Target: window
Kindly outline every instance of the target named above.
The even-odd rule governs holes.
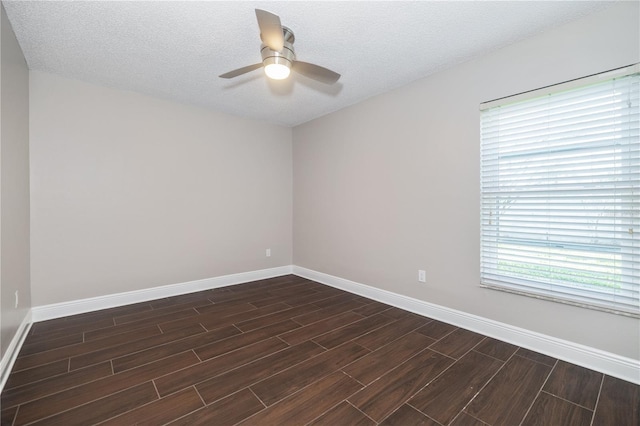
[[[481,285],[487,287],[634,316],[640,316],[640,107],[640,66],[634,66],[486,103],[481,105]]]

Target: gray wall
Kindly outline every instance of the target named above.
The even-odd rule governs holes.
[[[29,255],[29,126],[28,122],[29,100],[29,73],[25,60],[6,15],[4,7],[0,6],[1,11],[0,24],[0,291],[0,321],[1,325],[0,348],[3,355],[31,306]],[[19,306],[15,307],[15,291],[19,291]]]
[[[211,111],[32,71],[30,82],[31,203],[31,273],[34,306],[44,305],[286,265],[292,262],[292,200],[291,129],[230,116]],[[272,257],[265,257],[266,248],[271,248]]]
[[[640,61],[639,2],[627,2],[455,67],[391,92],[294,128],[294,264],[379,288],[640,360],[640,322],[635,319],[479,288],[480,187],[479,174],[479,104],[485,101],[600,72]],[[417,269],[427,270],[427,284],[417,283]]]

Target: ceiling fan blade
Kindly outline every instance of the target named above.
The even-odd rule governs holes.
[[[260,31],[261,41],[271,49],[275,51],[282,52],[284,45],[284,40],[283,31],[280,19],[277,15],[271,13],[260,9],[255,9],[255,11]]]
[[[261,63],[251,65],[247,66],[219,75],[220,78],[224,78],[228,79],[236,77],[262,67],[264,65]]]
[[[338,81],[341,75],[333,71],[323,67],[313,64],[299,61],[295,61],[292,66],[293,70],[312,79],[328,84],[332,84]]]

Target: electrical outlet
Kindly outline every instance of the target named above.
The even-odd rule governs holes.
[[[271,249],[269,248],[267,249],[266,250],[266,257],[270,257],[271,255]]]
[[[426,282],[426,271],[424,270],[419,270],[418,273],[418,281],[423,283]]]
[[[17,289],[15,292],[15,308],[18,308],[19,302],[19,292]]]

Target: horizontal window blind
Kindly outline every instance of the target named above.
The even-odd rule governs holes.
[[[636,316],[640,313],[640,77],[635,65],[616,78],[589,78],[582,83],[572,80],[570,87],[545,88],[545,95],[530,94],[530,99],[514,101],[506,98],[481,107],[481,285]]]

